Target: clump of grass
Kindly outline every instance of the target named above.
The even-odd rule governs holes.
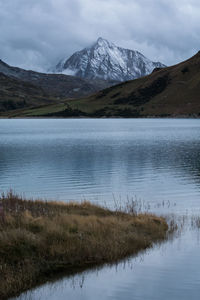
[[[0,201],[3,208],[3,212],[0,217],[0,298],[3,299],[13,296],[38,284],[59,271],[72,271],[78,268],[83,268],[98,264],[110,262],[114,262],[120,259],[136,253],[149,247],[155,242],[165,239],[167,235],[168,226],[164,218],[157,217],[150,214],[137,214],[129,207],[130,214],[121,210],[122,209],[113,211],[88,202],[78,203],[72,202],[67,204],[63,203],[25,200],[11,192],[6,195],[2,195]]]

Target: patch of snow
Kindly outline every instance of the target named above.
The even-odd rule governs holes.
[[[64,69],[62,72],[62,74],[66,75],[75,76],[77,71],[78,70],[73,69],[75,70],[69,69]]]

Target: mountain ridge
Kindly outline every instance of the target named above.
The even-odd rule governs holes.
[[[13,78],[27,82],[36,86],[42,89],[45,93],[51,97],[66,98],[72,98],[83,97],[115,84],[115,81],[93,80],[89,80],[66,75],[62,74],[51,74],[41,73],[29,70],[25,70],[21,68],[11,66],[4,62],[5,61],[0,60],[0,72],[8,77]]]

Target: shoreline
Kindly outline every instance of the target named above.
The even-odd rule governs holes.
[[[25,200],[11,192],[0,198],[2,210],[0,210],[0,270],[1,276],[4,280],[0,280],[0,295],[1,299],[7,299],[19,295],[23,292],[48,281],[62,273],[62,275],[73,273],[95,266],[100,266],[106,263],[113,263],[151,247],[154,243],[166,240],[168,231],[168,226],[165,219],[151,214],[137,214],[129,204],[124,212],[120,208],[113,211],[106,208],[86,202],[79,203],[73,202],[68,203],[56,202],[46,202],[39,200]]]
[[[156,116],[132,117],[121,117],[117,116],[109,117],[83,117],[71,117],[45,116],[26,116],[28,117],[22,116],[11,117],[5,116],[0,116],[0,120],[21,119],[21,120],[32,119],[60,119],[81,119],[79,120],[89,119],[93,120],[94,119],[132,119],[136,120],[139,119],[177,119],[177,120],[182,119],[189,119],[193,120],[196,119],[200,119],[200,116],[185,116],[179,115],[181,116],[168,116],[164,117],[160,116]]]

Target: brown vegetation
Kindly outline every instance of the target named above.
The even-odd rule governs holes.
[[[153,242],[165,239],[168,227],[164,219],[153,215],[143,214],[136,214],[130,206],[127,206],[129,213],[118,210],[114,211],[84,202],[80,204],[76,203],[70,203],[66,204],[62,203],[25,200],[11,193],[7,195],[3,195],[0,199],[2,209],[0,211],[0,299],[6,299],[32,287],[42,282],[57,272],[62,271],[72,271],[76,268],[83,268],[102,263],[109,263],[113,262],[151,246]]]

